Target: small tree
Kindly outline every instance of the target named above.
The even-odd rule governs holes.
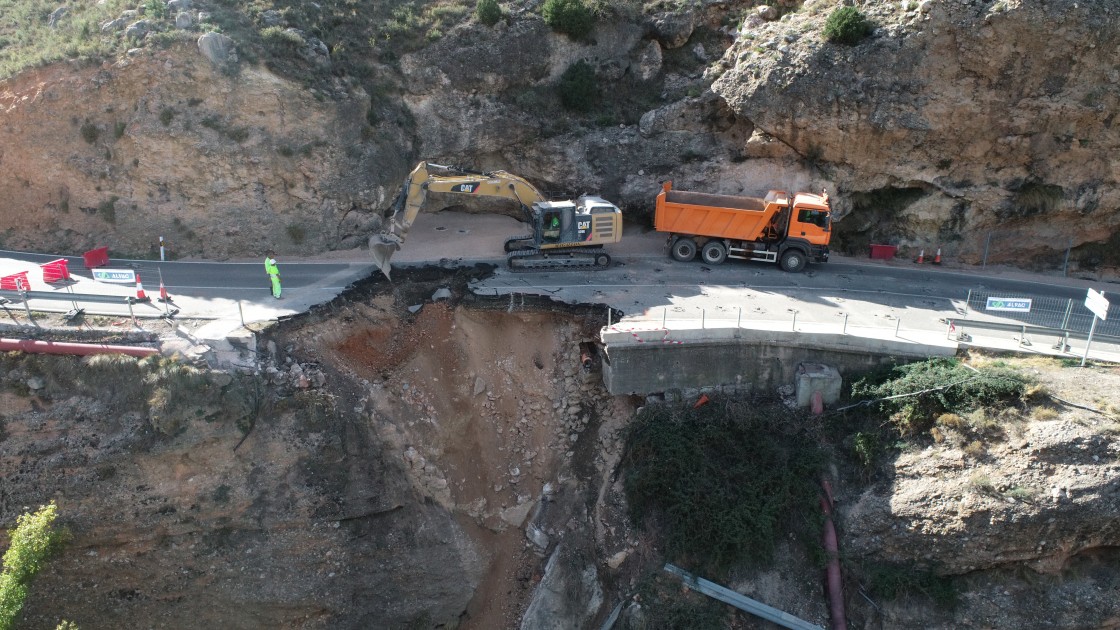
[[[149,17],[159,19],[167,17],[169,13],[166,4],[165,0],[148,0],[144,5],[144,14]]]
[[[594,16],[589,8],[580,0],[546,0],[542,8],[542,15],[546,23],[555,31],[566,34],[577,40],[585,38],[591,31],[594,24]]]
[[[582,60],[568,67],[561,77],[559,85],[559,94],[561,102],[565,108],[582,112],[590,111],[593,107],[598,96],[596,74],[591,65]]]
[[[26,513],[18,516],[16,527],[11,531],[9,547],[3,557],[3,570],[0,574],[0,630],[11,630],[27,596],[29,583],[42,568],[44,563],[60,548],[64,534],[53,526],[58,512],[53,501],[50,505],[42,506],[34,514]]]
[[[870,25],[865,17],[857,8],[849,6],[836,8],[827,18],[823,32],[824,36],[830,41],[848,45],[855,45],[866,36],[870,29]]]
[[[498,22],[502,17],[502,12],[497,0],[479,0],[476,6],[476,16],[480,22],[488,26],[492,26]]]

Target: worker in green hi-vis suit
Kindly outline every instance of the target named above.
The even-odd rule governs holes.
[[[281,299],[281,284],[278,266],[274,257],[274,252],[270,250],[266,255],[264,264],[266,272],[270,279],[272,293],[274,298]]]

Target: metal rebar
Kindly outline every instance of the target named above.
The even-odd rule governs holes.
[[[738,307],[738,313],[737,324],[736,326],[737,330],[741,328],[742,307]]]
[[[846,331],[848,320],[849,315],[846,311],[843,315],[844,320],[843,323],[843,327],[842,334],[846,335]]]
[[[666,330],[667,324],[667,308],[663,308],[663,315],[662,328]]]
[[[898,337],[899,335],[901,321],[900,317],[896,319],[896,325],[895,336]]]
[[[798,311],[794,310],[793,315],[792,329],[795,333],[796,329],[797,317]]]

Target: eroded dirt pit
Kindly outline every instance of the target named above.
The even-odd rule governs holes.
[[[465,288],[442,276],[426,282],[420,275],[364,302],[348,302],[333,309],[330,319],[304,325],[284,340],[301,359],[318,362],[325,370],[354,385],[349,393],[356,412],[366,419],[388,456],[401,462],[416,495],[449,511],[474,545],[479,559],[463,577],[464,592],[473,592],[460,621],[462,628],[516,628],[543,573],[543,555],[554,550],[560,537],[585,538],[574,546],[586,549],[588,566],[595,567],[591,545],[597,529],[588,508],[598,503],[599,481],[618,445],[609,428],[619,426],[634,412],[628,399],[611,397],[604,389],[599,371],[583,367],[580,344],[597,339],[603,311],[553,304],[524,304],[520,298],[485,300],[464,294]],[[450,296],[433,302],[432,295],[439,289],[450,289]]]

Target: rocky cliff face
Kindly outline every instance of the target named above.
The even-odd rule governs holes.
[[[126,58],[97,67],[61,64],[26,72],[0,83],[3,245],[71,252],[95,244],[134,254],[150,253],[159,234],[168,238],[174,254],[219,257],[255,254],[269,247],[293,254],[359,246],[417,159],[515,171],[559,197],[595,191],[619,203],[634,221],[646,221],[661,180],[708,192],[758,194],[770,188],[830,190],[838,212],[835,245],[860,252],[868,241],[945,250],[946,257],[977,262],[990,244],[990,261],[1056,265],[1072,243],[1074,263],[1089,268],[1112,264],[1117,217],[1114,112],[1120,100],[1118,9],[1108,0],[1029,2],[1010,0],[862,4],[875,30],[855,47],[829,43],[820,35],[832,2],[814,0],[764,9],[735,2],[639,12],[615,11],[579,43],[549,30],[530,3],[513,3],[494,28],[467,19],[418,49],[369,61],[367,81],[339,78],[307,88],[295,66],[229,60],[214,64],[214,43],[133,50]],[[599,94],[588,114],[561,107],[556,86],[564,71],[579,60],[595,68]],[[260,23],[304,29],[297,12],[264,12]],[[346,53],[323,44],[312,51],[316,69]],[[458,200],[432,201],[431,210]]]
[[[853,47],[822,42],[820,33],[827,5],[815,3],[772,24],[749,19],[722,61],[726,69],[712,88],[738,113],[818,165],[838,189],[844,220],[837,227],[841,235],[929,248],[943,243],[950,254],[974,262],[982,256],[987,232],[993,233],[992,259],[1024,262],[1031,256],[1060,256],[1067,246],[1109,241],[1119,222],[1114,155],[1120,136],[1113,124],[1120,93],[1118,8],[1111,2],[1007,2],[962,1],[909,3],[868,3],[864,6],[876,27],[870,38]],[[1092,249],[1082,250],[1091,265]]]
[[[4,431],[0,435],[0,467],[6,479],[0,491],[0,512],[6,524],[26,507],[56,501],[72,540],[40,576],[21,622],[28,628],[54,627],[60,615],[91,628],[127,627],[141,620],[166,627],[337,627],[341,618],[351,627],[402,626],[423,619],[438,623],[458,618],[483,570],[481,552],[443,508],[417,500],[400,459],[382,456],[380,440],[349,414],[337,410],[318,370],[303,371],[297,363],[273,367],[261,381],[238,379],[222,373],[201,373],[189,398],[166,397],[162,414],[153,384],[168,367],[137,367],[135,361],[19,360],[13,352],[4,358],[0,379]]]
[[[390,129],[371,133],[366,124],[367,97],[359,92],[325,104],[315,94],[259,68],[243,67],[231,74],[221,72],[195,50],[179,48],[155,53],[144,52],[101,68],[65,64],[29,71],[0,84],[0,197],[0,223],[5,247],[74,253],[97,246],[134,255],[150,254],[163,235],[176,256],[230,257],[255,255],[271,247],[281,251],[315,251],[356,245],[377,220],[371,210],[389,194],[380,182],[397,178],[385,173],[386,162],[404,167],[401,138]]]

